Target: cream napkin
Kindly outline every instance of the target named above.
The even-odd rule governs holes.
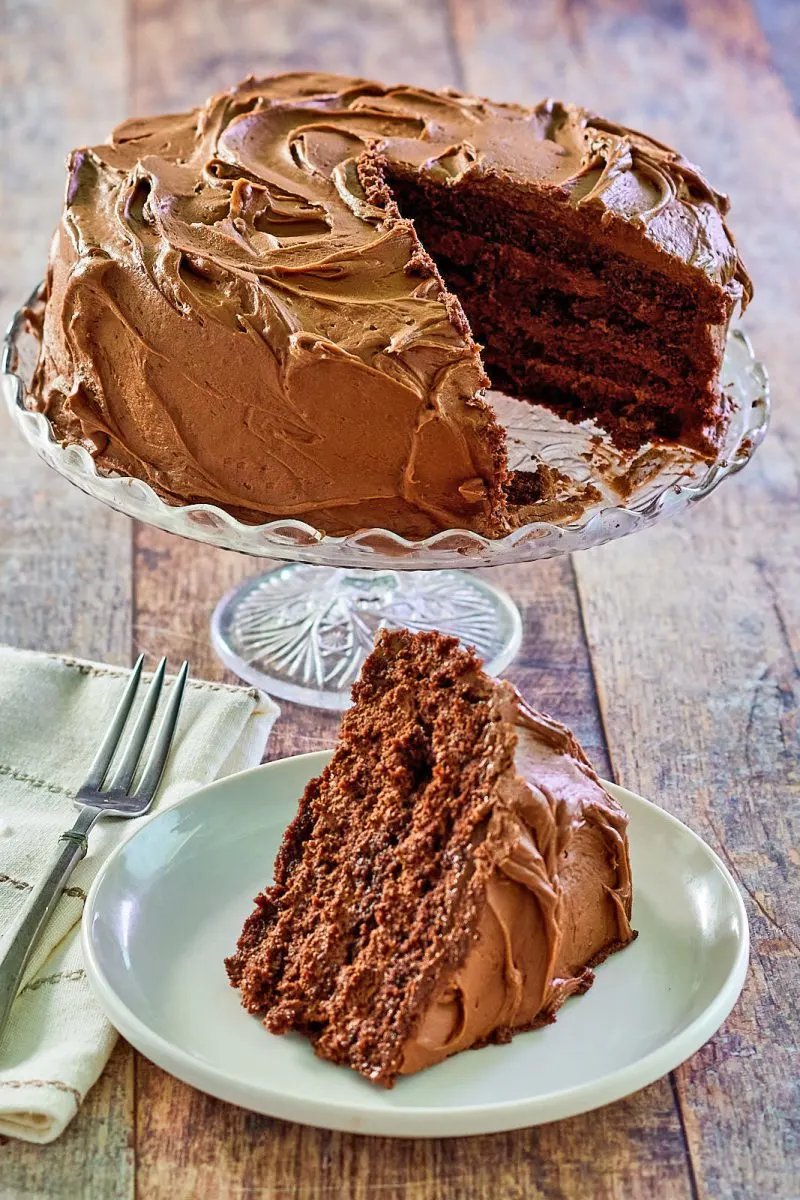
[[[129,675],[123,669],[0,647],[0,941],[56,852],[57,837],[72,824],[77,813],[70,800],[83,780]],[[78,865],[29,966],[0,1047],[0,1133],[46,1144],[60,1135],[101,1073],[117,1037],[93,997],[84,972],[79,937],[80,918],[87,891],[101,863],[118,843],[136,830],[137,821],[100,821],[90,835],[88,856]],[[258,764],[279,708],[258,691],[193,681],[188,684],[175,741],[155,807],[164,808],[217,778]]]

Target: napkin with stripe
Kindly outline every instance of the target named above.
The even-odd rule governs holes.
[[[3,931],[9,928],[56,852],[58,836],[71,826],[77,814],[71,800],[83,780],[130,674],[124,669],[0,646],[0,956]],[[89,855],[78,865],[32,958],[0,1044],[0,1134],[45,1144],[60,1136],[108,1061],[117,1036],[95,1001],[84,972],[79,936],[81,915],[87,891],[102,862],[116,845],[135,831],[138,821],[99,821],[89,836]],[[279,709],[269,698],[255,690],[189,680],[176,736],[154,809],[166,807],[216,779],[258,764]]]

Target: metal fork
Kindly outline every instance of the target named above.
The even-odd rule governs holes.
[[[155,672],[121,760],[108,787],[103,791],[103,785],[126,726],[139,684],[144,658],[142,654],[135,664],[128,684],[84,783],[76,795],[75,802],[80,811],[73,827],[59,838],[60,849],[47,875],[35,889],[28,905],[0,942],[0,1039],[31,954],[75,867],[87,855],[88,835],[97,820],[104,816],[131,818],[143,815],[151,806],[162,778],[175,731],[188,673],[188,663],[184,662],[172,688],[166,709],[136,790],[132,793],[131,788],[155,715],[165,675],[166,659],[162,658]]]

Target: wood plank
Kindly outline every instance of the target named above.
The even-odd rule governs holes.
[[[457,5],[459,38],[481,87],[486,78],[486,47],[507,63],[505,95],[524,100],[546,93],[569,96],[675,142],[733,196],[732,220],[756,280],[757,300],[745,323],[771,370],[778,406],[771,435],[752,467],[696,511],[654,532],[575,559],[615,775],[681,816],[723,853],[747,895],[753,938],[752,968],[743,999],[719,1035],[679,1072],[676,1080],[699,1196],[797,1196],[800,1182],[791,1158],[798,1101],[798,993],[797,768],[798,652],[800,648],[800,572],[798,568],[798,345],[793,333],[793,283],[800,265],[800,244],[782,231],[797,226],[800,129],[753,11],[746,3],[530,5],[467,0]],[[777,5],[788,47],[799,34],[798,8]]]
[[[101,1200],[133,1200],[135,1171],[133,1137],[134,1053],[127,1044],[120,1041],[102,1075],[89,1094],[81,1110],[56,1142],[44,1147],[0,1136],[0,1200],[74,1200],[78,1197]]]
[[[0,319],[4,325],[44,272],[48,246],[64,192],[64,155],[74,145],[104,137],[109,126],[125,112],[123,56],[125,34],[123,6],[92,0],[35,0],[4,7],[0,63],[0,125],[13,133],[4,144],[3,219],[0,229]],[[39,462],[14,429],[3,407],[0,426],[0,642],[124,662],[130,661],[131,523],[89,499]],[[99,1196],[122,1200],[133,1195],[133,1057],[129,1047],[119,1044],[109,1066],[60,1140],[46,1149],[10,1139],[0,1139],[0,1196],[9,1198]]]
[[[305,1200],[539,1200],[583,1198],[606,1200],[641,1196],[661,1200],[678,1200],[691,1195],[683,1170],[685,1154],[680,1134],[674,1127],[671,1095],[658,1086],[596,1113],[555,1124],[505,1134],[457,1139],[424,1140],[369,1138],[323,1131],[248,1114],[192,1090],[140,1059],[139,1084],[160,1100],[142,1108],[139,1117],[139,1184],[141,1196],[225,1200],[234,1195],[258,1195]],[[639,1161],[630,1154],[630,1143],[647,1145],[652,1152]],[[599,1162],[590,1167],[586,1147],[598,1152]]]
[[[800,18],[795,0],[754,0],[754,8],[769,47],[774,65],[789,90],[793,100],[795,113],[800,113]]]
[[[73,145],[103,137],[109,125],[125,110],[118,62],[125,42],[122,14],[94,0],[53,4],[39,1],[12,7],[5,22],[2,44],[0,101],[2,125],[15,133],[8,143],[2,184],[4,217],[0,234],[0,322],[3,328],[45,272],[48,247],[63,199],[65,154]],[[41,463],[15,431],[4,405],[0,417],[0,586],[0,639],[14,644],[126,661],[129,653],[130,522],[89,499]],[[101,63],[84,86],[75,68],[87,43],[96,47]]]
[[[258,1188],[268,1194],[427,1197],[495,1196],[499,1177],[520,1197],[570,1194],[588,1174],[596,1196],[660,1194],[667,1197],[688,1195],[684,1152],[669,1085],[656,1085],[647,1101],[618,1106],[602,1116],[537,1131],[450,1143],[380,1141],[332,1134],[259,1118],[212,1101],[139,1059],[137,1066],[138,1189],[149,1197],[174,1195],[176,1162],[185,1195],[224,1196]],[[373,6],[358,4],[328,8],[311,4],[270,6],[270,37],[264,37],[256,10],[238,10],[236,23],[225,20],[226,9],[208,0],[198,5],[179,4],[169,9],[140,1],[135,10],[133,91],[138,111],[183,106],[247,73],[304,67],[370,73],[438,86],[461,82],[441,4],[382,4],[378,20]],[[607,765],[588,658],[569,563],[552,563],[495,573],[523,607],[526,637],[521,655],[510,674],[532,697],[575,727],[602,770]],[[205,647],[207,621],[216,598],[248,574],[266,566],[140,528],[136,540],[136,640],[152,654],[184,646],[205,675],[217,678],[221,670]],[[268,749],[271,757],[331,745],[337,721],[330,716],[286,706]],[[632,1155],[627,1148],[631,1124],[639,1131],[643,1152]]]

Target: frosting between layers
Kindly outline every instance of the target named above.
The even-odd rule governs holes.
[[[249,521],[296,516],[334,534],[379,524],[413,537],[458,525],[496,534],[506,529],[504,436],[479,395],[486,379],[458,302],[446,294],[410,223],[367,200],[358,171],[368,152],[455,184],[469,176],[511,179],[587,207],[599,204],[610,229],[624,233],[626,252],[685,262],[732,302],[749,297],[749,282],[723,222],[726,202],[691,165],[663,145],[573,107],[550,102],[529,108],[336,76],[302,74],[247,81],[189,113],[128,121],[116,129],[108,143],[72,154],[64,214],[53,244],[37,392],[61,439],[88,443],[103,468],[144,477],[168,500],[216,502]]]
[[[411,1074],[471,1046],[547,1020],[569,996],[586,989],[594,979],[589,965],[634,937],[630,924],[631,880],[626,839],[627,817],[602,787],[571,734],[561,726],[528,708],[507,684],[502,704],[506,717],[514,722],[518,739],[515,764],[497,784],[504,805],[492,816],[484,844],[491,858],[485,886],[485,904],[471,949],[462,963],[441,982],[416,1031],[405,1045],[401,1073]]]

